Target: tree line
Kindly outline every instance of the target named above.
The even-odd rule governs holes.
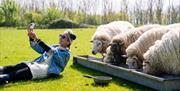
[[[28,2],[27,3],[22,3],[21,0],[1,0],[0,7],[0,26],[25,27],[23,26],[25,26],[31,22],[35,22],[41,26],[45,26],[52,21],[58,19],[69,19],[79,24],[83,24],[96,25],[104,24],[109,22],[117,20],[128,21],[138,26],[139,25],[152,23],[165,24],[175,23],[180,22],[180,5],[173,5],[174,0],[169,0],[169,4],[166,8],[166,10],[163,10],[165,6],[164,0],[146,0],[149,2],[144,2],[144,0],[133,0],[135,1],[133,6],[129,4],[131,0],[119,0],[120,6],[118,7],[118,11],[114,11],[113,8],[113,0],[77,0],[76,4],[75,5],[75,0],[57,0],[56,2],[53,0],[49,0],[49,2],[46,2],[46,0],[28,0]],[[29,2],[31,2],[31,4],[27,4]],[[96,10],[100,8],[100,10],[96,11]]]

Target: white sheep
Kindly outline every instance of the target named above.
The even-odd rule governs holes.
[[[98,26],[98,27],[95,33],[93,34],[92,39],[93,45],[92,54],[94,54],[94,55],[98,53],[98,52],[102,54],[102,56],[105,52],[106,54],[106,49],[108,46],[108,45],[110,42],[113,36],[117,35],[119,33],[125,32],[130,30],[130,29],[134,28],[133,25],[126,21],[115,21],[113,22],[112,22],[108,24]]]
[[[142,68],[142,62],[144,58],[143,59],[143,54],[147,51],[150,46],[154,45],[155,41],[161,39],[162,36],[169,31],[169,29],[164,27],[160,27],[158,28],[154,28],[142,34],[135,42],[128,46],[127,50],[126,48],[127,57],[128,57],[126,61],[126,65],[127,64],[129,68],[135,68],[133,69]]]
[[[111,40],[111,43],[109,44],[110,45],[110,48],[108,50],[106,50],[107,55],[105,56],[104,61],[108,63],[123,63],[118,61],[125,61],[125,58],[122,58],[122,55],[125,55],[126,53],[125,51],[127,47],[129,46],[131,43],[135,42],[145,32],[153,28],[155,28],[155,27],[160,27],[160,25],[157,24],[149,24],[149,25],[144,25],[144,26],[141,26],[137,28],[132,29],[132,31],[128,31],[129,32],[121,33],[113,37],[113,39]],[[121,59],[124,59],[124,60]]]
[[[163,35],[162,39],[155,42],[155,45],[151,46],[147,52],[142,56],[144,56],[143,65],[143,72],[155,75],[160,75],[158,74],[164,73],[176,75],[179,75],[180,77],[180,28],[176,28]]]
[[[113,59],[114,59],[114,57],[112,51],[110,50],[111,46],[109,46],[108,48],[107,46],[106,53],[107,53],[104,58],[103,61],[106,63],[110,63],[111,64],[115,63]]]
[[[179,27],[180,29],[180,23],[173,23],[175,24],[170,24],[166,27],[170,29],[173,28],[178,28]]]

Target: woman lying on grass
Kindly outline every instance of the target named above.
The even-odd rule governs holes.
[[[50,46],[46,45],[43,41],[39,39],[35,32],[34,33],[33,28],[28,27],[28,34],[30,41],[30,46],[37,52],[43,55],[37,58],[32,61],[28,62],[24,62],[14,65],[0,67],[0,85],[5,84],[12,81],[24,80],[39,79],[50,77],[56,75],[58,76],[64,69],[70,57],[70,51],[69,51],[72,41],[76,39],[76,37],[71,30],[66,30],[63,34],[59,36],[59,45],[54,45]]]

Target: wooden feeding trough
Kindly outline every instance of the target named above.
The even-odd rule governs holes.
[[[79,56],[74,56],[73,59],[74,65],[77,64],[81,65],[85,67],[89,68],[102,72],[106,73],[110,75],[118,77],[124,79],[140,84],[157,90],[164,91],[172,91],[170,90],[176,91],[180,91],[180,78],[179,76],[165,75],[160,77],[151,75],[141,72],[141,70],[128,69],[126,65],[116,66],[102,62],[100,58],[96,58],[91,56],[85,55],[81,55]]]

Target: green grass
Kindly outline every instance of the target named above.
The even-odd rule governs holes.
[[[91,43],[89,42],[93,33],[94,33],[95,29],[73,29],[75,33],[76,35],[77,33],[77,40],[75,40],[71,47],[71,49],[72,55],[70,60],[69,61],[67,66],[64,71],[59,78],[52,78],[39,80],[25,81],[19,81],[14,83],[10,83],[2,86],[0,86],[0,91],[143,91],[152,91],[152,89],[133,83],[130,82],[126,80],[120,79],[115,77],[114,76],[112,81],[109,85],[104,87],[100,86],[94,86],[93,83],[93,79],[90,79],[82,77],[83,74],[94,75],[105,75],[105,74],[77,65],[74,66],[72,60],[72,56],[79,55],[91,55]],[[18,30],[14,28],[0,28],[0,64],[1,66],[14,64],[27,60],[32,60],[41,55],[38,54],[30,48],[26,30]],[[37,29],[36,31],[39,37],[40,38],[48,44],[54,44],[58,43],[58,35],[64,31],[65,29],[48,30],[44,29]],[[97,55],[98,58],[101,55]]]

